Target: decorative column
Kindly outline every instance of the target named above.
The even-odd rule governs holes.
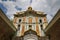
[[[25,23],[26,17],[23,17],[23,21],[22,28],[21,35],[24,35],[25,27]]]
[[[39,30],[38,21],[38,17],[35,17],[36,23],[36,31],[39,36]]]

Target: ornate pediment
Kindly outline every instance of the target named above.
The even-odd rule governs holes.
[[[20,12],[18,12],[15,14],[14,15],[14,16],[19,17],[30,16],[42,16],[43,17],[47,15],[42,13],[45,13],[43,12],[31,10],[33,9],[30,7],[28,7],[28,10]]]
[[[34,16],[43,17],[47,15],[45,14],[40,14],[33,10],[31,11],[26,10],[28,11],[24,11],[26,12],[19,14],[21,13],[15,14],[14,15],[14,16],[19,17],[30,16]]]
[[[37,35],[37,33],[31,29],[30,29],[23,34],[25,35],[29,34],[33,34]]]

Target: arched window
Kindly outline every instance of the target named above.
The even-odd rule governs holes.
[[[21,19],[19,19],[19,24],[21,21]]]
[[[29,29],[33,28],[32,27],[32,25],[29,25]]]
[[[18,25],[18,30],[20,30],[20,25]]]
[[[39,19],[39,22],[42,23],[42,21],[43,20]]]
[[[41,23],[40,28],[41,26],[41,30],[43,30],[43,25]]]

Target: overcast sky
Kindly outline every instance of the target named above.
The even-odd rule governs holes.
[[[10,1],[8,0],[2,1],[0,0],[0,8],[2,9],[9,19],[13,19],[13,14],[14,14],[19,11],[26,10],[28,9],[26,8],[30,6],[34,9],[32,10],[38,10],[44,12],[46,15],[47,13],[47,19],[49,23],[51,20],[59,9],[60,9],[60,0],[14,0]]]

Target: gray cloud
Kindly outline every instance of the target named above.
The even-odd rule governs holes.
[[[32,3],[30,5],[30,0],[16,0],[16,2],[9,1],[3,2],[0,0],[1,3],[5,5],[4,6],[8,9],[6,14],[10,19],[13,18],[13,14],[14,14],[20,10],[17,10],[15,7],[17,6],[21,8],[23,9],[21,10],[26,10],[28,6],[33,6],[31,7],[35,10],[37,10],[45,12],[46,15],[47,13],[47,19],[49,23],[54,16],[60,7],[60,0],[32,0]]]

